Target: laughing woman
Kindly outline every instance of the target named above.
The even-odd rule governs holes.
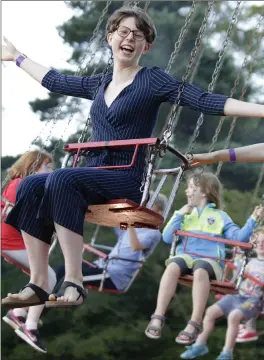
[[[7,306],[14,307],[44,303],[48,299],[57,301],[62,306],[74,306],[82,304],[86,295],[82,283],[82,268],[83,228],[84,218],[88,205],[102,203],[108,200],[118,198],[126,198],[139,202],[141,198],[140,185],[142,178],[145,158],[144,151],[140,152],[134,166],[130,169],[97,171],[94,166],[120,165],[131,162],[132,153],[126,150],[122,152],[112,151],[92,152],[89,157],[87,166],[83,168],[74,168],[60,169],[49,175],[33,175],[22,181],[17,194],[17,202],[7,218],[7,223],[21,230],[28,252],[31,274],[30,282],[20,293],[8,295],[1,303]],[[149,51],[156,37],[155,27],[150,17],[141,8],[121,8],[112,14],[108,21],[106,29],[106,37],[113,54],[113,72],[107,74],[100,83],[101,76],[81,77],[61,74],[36,63],[21,53],[8,40],[2,50],[2,60],[14,62],[43,86],[52,92],[94,100],[91,109],[91,116],[93,123],[93,141],[105,141],[121,139],[133,139],[150,137],[155,124],[160,106],[164,102],[174,103],[181,83],[157,67],[143,67],[139,65],[140,58]],[[181,99],[181,105],[196,111],[214,115],[230,115],[264,117],[264,105],[251,104],[228,98],[223,95],[208,93],[193,85],[186,84]],[[57,233],[65,261],[65,280],[58,294],[48,295],[47,271],[50,242],[53,231]],[[98,85],[100,89],[95,97]]]

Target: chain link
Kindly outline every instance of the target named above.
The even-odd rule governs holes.
[[[144,7],[144,10],[146,13],[150,5],[151,0],[147,0]]]
[[[211,93],[213,92],[218,78],[222,67],[225,53],[228,46],[230,42],[230,38],[233,28],[237,21],[237,17],[240,9],[239,8],[242,1],[237,1],[237,4],[227,31],[225,39],[223,43],[222,49],[220,51],[218,55],[218,59],[212,76],[212,80],[210,84],[208,86],[208,92]],[[200,129],[204,121],[204,115],[202,112],[199,117],[192,137],[189,144],[187,152],[192,152],[196,145],[196,141],[200,133]]]
[[[239,99],[241,101],[243,101],[249,85],[249,80],[251,76],[253,71],[253,67],[257,58],[260,47],[261,41],[263,37],[262,35],[258,40],[257,48],[256,49],[252,57],[252,61],[249,68],[248,74],[246,78],[246,85],[243,87],[241,95]],[[233,134],[238,116],[234,116],[231,124],[229,132],[226,139],[224,149],[227,149],[230,143],[231,138]],[[219,162],[216,172],[216,175],[219,176],[223,165],[223,162]]]
[[[193,16],[195,12],[196,6],[196,1],[193,1],[189,12],[186,18],[185,17],[185,22],[180,32],[179,38],[178,39],[175,43],[173,52],[171,54],[167,67],[165,71],[168,73],[171,71],[171,67],[175,60],[178,54],[186,34],[187,30],[190,26],[192,22],[190,21],[193,20]]]
[[[260,188],[261,185],[263,181],[264,177],[264,162],[259,173],[259,175],[254,191],[253,196],[252,194],[251,205],[249,207],[249,211],[250,213],[252,211],[252,207],[253,207],[258,195]],[[248,217],[249,215],[249,213],[248,212]]]
[[[52,112],[50,119],[46,121],[46,123],[41,132],[33,141],[30,146],[28,151],[30,151],[32,147],[37,141],[40,137],[41,134],[44,130],[50,123],[53,118],[51,129],[50,129],[47,137],[44,141],[42,145],[40,150],[43,150],[50,139],[53,132],[54,127],[57,121],[58,116],[61,112],[62,108],[66,102],[61,99],[61,105],[56,109]],[[87,44],[88,49],[97,36],[101,25],[112,1],[113,0],[108,0],[98,20],[98,22],[93,32],[92,36]],[[82,66],[87,57],[86,53],[81,59],[77,70],[75,73],[76,77],[86,72],[89,65],[94,58],[97,51],[94,51],[91,55],[90,59],[86,66],[82,70]],[[72,112],[67,124],[66,128],[58,142],[55,144],[55,148],[52,152],[52,156],[54,156],[55,152],[60,145],[61,140],[73,117],[74,113]],[[39,152],[37,158],[33,164],[31,169],[30,174],[34,173],[39,164],[41,156],[41,152]],[[9,180],[8,174],[1,184],[2,188],[6,185]],[[66,100],[67,96],[64,96],[63,99]],[[75,108],[76,109],[78,105],[76,103]]]
[[[205,31],[210,13],[211,13],[212,7],[214,6],[215,0],[213,0],[208,2],[208,6],[205,12],[205,15],[198,33],[198,35],[195,41],[195,45],[191,52],[190,58],[187,67],[186,71],[182,78],[182,81],[179,87],[179,89],[175,103],[171,111],[170,117],[168,122],[167,127],[164,132],[163,135],[161,143],[166,145],[167,146],[169,140],[172,134],[172,128],[174,120],[176,116],[178,107],[179,107],[180,101],[182,95],[184,90],[185,84],[191,71],[198,51],[201,45],[203,35]]]
[[[241,77],[243,73],[243,70],[247,67],[250,55],[254,44],[255,36],[257,33],[263,20],[263,16],[261,16],[257,24],[255,31],[253,32],[251,40],[248,47],[246,51],[246,55],[243,62],[240,70],[238,73],[234,82],[233,88],[231,89],[229,97],[232,98],[240,82]],[[208,152],[212,152],[215,148],[215,146],[222,128],[226,116],[222,116],[220,119],[219,123],[215,131],[215,133],[212,139],[212,142]],[[261,34],[259,34],[260,39],[261,38]]]

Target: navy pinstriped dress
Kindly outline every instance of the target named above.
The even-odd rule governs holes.
[[[122,198],[128,198],[139,203],[141,198],[140,188],[145,161],[144,151],[140,152],[133,167],[129,169],[108,170],[88,168],[96,166],[119,165],[130,163],[133,151],[128,150],[122,151],[93,151],[89,156],[87,166],[83,168],[73,168],[59,169],[50,174],[42,174],[32,175],[24,179],[18,188],[16,204],[6,220],[7,223],[45,242],[50,244],[55,222],[76,233],[83,235],[84,216],[89,204],[101,203],[111,199]],[[177,95],[180,83],[161,69],[157,67],[148,68],[144,66],[137,74],[133,82],[120,92],[109,108],[106,104],[104,98],[104,91],[112,78],[112,72],[106,75],[93,102],[91,109],[91,115],[93,126],[92,141],[99,141],[144,138],[150,137],[156,121],[160,105],[164,102],[174,103]],[[81,77],[62,75],[52,70],[47,73],[42,82],[43,86],[53,92],[92,100],[101,76]],[[227,96],[210,94],[193,85],[187,84],[181,99],[181,104],[197,111],[214,115],[222,115]]]

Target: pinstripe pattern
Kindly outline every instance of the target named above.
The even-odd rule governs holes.
[[[132,169],[108,170],[99,170],[86,168],[60,169],[51,174],[32,175],[22,181],[17,192],[17,203],[7,218],[6,222],[11,225],[49,243],[54,228],[53,221],[77,233],[82,235],[84,215],[88,205],[103,202],[109,199],[126,197],[139,203],[141,195],[139,189],[145,162],[144,150],[141,150]],[[91,115],[93,126],[92,141],[100,141],[144,138],[150,137],[156,121],[160,105],[164,102],[175,103],[180,83],[158,67],[147,68],[143,67],[137,74],[133,82],[121,91],[109,108],[106,104],[104,98],[104,90],[112,79],[112,72],[106,75],[91,108]],[[101,75],[90,77],[79,77],[68,75],[62,75],[52,69],[47,73],[42,82],[43,86],[53,92],[93,100]],[[185,105],[194,110],[209,114],[222,115],[225,102],[227,97],[222,95],[210,94],[193,85],[186,85],[181,101],[181,105]],[[98,152],[94,151],[90,152],[87,166],[118,165],[131,163],[133,149],[126,149],[126,151],[108,150]]]

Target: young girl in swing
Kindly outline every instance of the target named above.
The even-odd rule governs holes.
[[[198,335],[202,330],[202,319],[210,291],[210,280],[220,280],[222,276],[222,268],[223,264],[219,261],[204,257],[202,255],[220,259],[225,257],[225,245],[222,243],[213,242],[195,238],[195,233],[219,237],[223,237],[232,240],[247,242],[255,227],[257,213],[260,209],[255,209],[252,215],[241,229],[237,226],[225,212],[221,210],[221,197],[222,187],[220,182],[214,174],[206,172],[192,174],[188,180],[186,193],[187,197],[187,204],[174,214],[163,231],[163,239],[167,244],[172,243],[175,231],[178,230],[193,232],[194,236],[189,238],[184,251],[184,240],[176,247],[176,255],[166,261],[167,267],[162,277],[159,290],[156,309],[151,317],[151,321],[145,332],[147,336],[153,339],[158,339],[161,335],[161,329],[165,321],[165,313],[170,302],[175,293],[178,281],[180,276],[188,274],[193,274],[193,285],[192,289],[193,303],[193,310],[191,318],[186,327],[176,338],[177,343],[189,345],[195,341]],[[199,254],[199,256],[186,254],[185,251]]]
[[[35,150],[33,151],[28,151],[17,160],[8,171],[8,175],[10,180],[5,189],[2,195],[1,210],[7,208],[7,214],[10,208],[6,207],[7,203],[14,204],[16,200],[17,189],[23,178],[27,177],[32,171],[36,174],[52,173],[53,165],[53,161],[51,155],[43,151]],[[40,315],[43,309],[43,305],[38,306],[33,306],[29,308],[16,308],[7,312],[7,313],[2,319],[15,330],[20,328],[24,336],[33,337],[35,338],[35,346],[42,352],[46,352],[46,350],[39,340],[39,335],[37,329]],[[7,256],[11,259],[19,263],[24,267],[29,268],[29,263],[26,248],[21,234],[15,229],[4,222],[6,214],[2,214],[1,231],[1,251],[3,256]],[[48,285],[51,292],[56,283],[56,275],[53,269],[49,265],[48,270]]]
[[[219,301],[207,309],[203,323],[204,327],[203,331],[196,341],[196,343],[188,348],[181,356],[182,359],[193,359],[199,356],[206,355],[209,351],[206,345],[209,336],[214,328],[215,320],[223,316],[226,316],[228,320],[228,326],[226,334],[225,344],[222,352],[217,358],[217,360],[233,360],[233,352],[239,329],[239,323],[243,320],[250,320],[258,316],[262,311],[264,304],[264,227],[258,227],[254,233],[256,237],[256,251],[257,257],[251,259],[246,267],[245,272],[258,280],[262,285],[255,283],[252,279],[245,278],[239,289],[239,293],[235,295],[228,295],[224,297]]]
[[[30,282],[20,293],[10,294],[1,301],[3,305],[13,307],[44,304],[48,299],[58,303],[55,306],[80,306],[88,295],[83,287],[82,260],[84,218],[89,205],[104,203],[112,199],[127,198],[139,203],[142,196],[140,189],[145,166],[145,151],[139,152],[133,167],[114,170],[103,169],[99,171],[93,167],[104,166],[118,166],[130,163],[133,155],[131,151],[90,151],[86,167],[58,169],[49,175],[34,175],[23,180],[19,190],[16,203],[6,220],[9,225],[21,230],[28,251],[31,274]],[[79,76],[65,75],[36,63],[21,52],[5,38],[6,45],[2,49],[2,60],[14,62],[34,79],[51,92],[93,100],[91,108],[91,117],[93,126],[92,141],[96,142],[123,139],[138,139],[151,137],[161,104],[167,102],[174,104],[182,84],[158,67],[142,67],[139,62],[141,57],[148,52],[156,37],[156,30],[152,20],[142,9],[135,7],[123,7],[112,14],[108,21],[106,29],[106,37],[113,56],[113,71],[108,73],[102,80],[102,75],[88,76]],[[246,117],[264,117],[264,106],[260,104],[252,104],[229,98],[224,95],[212,94],[202,90],[197,86],[185,83],[179,105],[186,106],[195,111],[216,115],[234,115]],[[57,294],[50,294],[47,285],[48,255],[52,234],[56,231],[65,261],[65,280]]]

